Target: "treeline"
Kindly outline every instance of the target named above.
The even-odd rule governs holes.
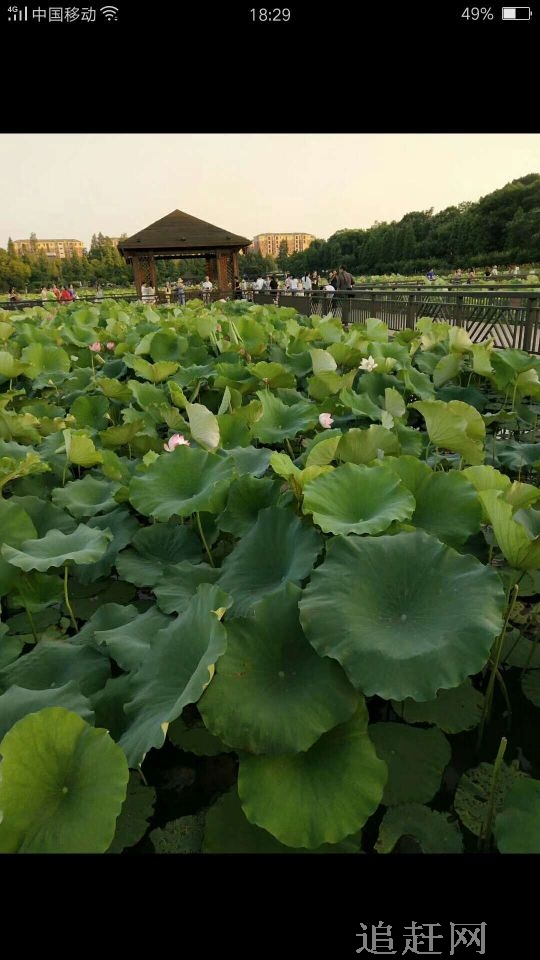
[[[0,249],[0,292],[6,292],[13,287],[20,292],[38,290],[53,283],[62,284],[80,283],[87,288],[99,284],[112,284],[116,286],[133,286],[132,266],[126,263],[113,242],[108,236],[99,233],[93,235],[89,251],[81,257],[77,255],[63,259],[49,257],[42,251],[16,256],[11,238],[8,242],[7,250]],[[205,267],[202,261],[192,260],[188,261],[157,261],[158,280],[175,279],[180,275],[198,277],[204,274]]]
[[[462,203],[434,214],[432,210],[408,213],[399,221],[377,223],[367,229],[342,229],[326,240],[315,240],[307,251],[290,256],[286,268],[297,275],[314,270],[321,272],[344,264],[351,273],[358,275],[397,273],[405,274],[424,273],[432,267],[437,271],[484,266],[529,263],[540,260],[540,174],[533,173],[516,180],[473,203]]]

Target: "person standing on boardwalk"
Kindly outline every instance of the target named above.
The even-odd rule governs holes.
[[[209,276],[207,275],[201,285],[201,287],[203,294],[203,302],[206,304],[210,304],[211,300],[211,293],[213,286]]]

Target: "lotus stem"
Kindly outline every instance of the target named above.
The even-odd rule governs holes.
[[[495,761],[492,775],[488,805],[486,816],[481,831],[479,838],[479,848],[483,850],[487,849],[491,837],[493,820],[495,808],[495,793],[502,763],[507,744],[507,738],[502,736]]]
[[[285,443],[290,456],[293,461],[295,458],[294,453],[292,447],[288,438],[285,438]]]
[[[477,749],[479,749],[482,742],[485,726],[490,717],[494,688],[496,677],[499,667],[503,644],[509,621],[519,589],[519,584],[517,583],[511,587],[508,599],[506,613],[502,631],[496,641],[494,652],[491,663],[491,671],[485,696],[484,706],[477,744]]]
[[[215,569],[215,564],[212,555],[211,551],[205,537],[200,518],[199,512],[196,512],[196,516],[197,524],[200,536],[206,552],[210,565]]]
[[[38,638],[35,626],[35,623],[26,602],[24,602],[24,606],[25,610],[30,626],[32,634],[34,638],[35,643],[38,643]]]
[[[68,588],[68,566],[69,565],[65,564],[64,571],[64,596],[67,609],[69,613],[74,630],[78,633],[78,627],[70,601],[69,597]]]

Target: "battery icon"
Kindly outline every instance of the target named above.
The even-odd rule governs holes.
[[[525,7],[522,6],[518,7],[506,7],[502,8],[502,20],[529,20],[532,16],[532,11],[530,7]]]

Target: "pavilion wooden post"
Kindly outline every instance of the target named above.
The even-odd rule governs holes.
[[[232,288],[232,279],[229,275],[232,268],[228,253],[220,252],[217,258],[217,277],[218,289],[221,291],[230,291]]]
[[[141,289],[144,284],[148,284],[156,289],[157,278],[156,267],[154,256],[152,254],[143,256],[133,255],[132,262],[134,277],[134,281],[138,297],[142,297]]]

